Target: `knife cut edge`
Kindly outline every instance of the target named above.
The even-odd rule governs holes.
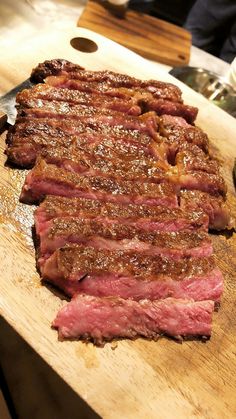
[[[30,88],[35,84],[31,82],[29,78],[23,82],[15,87],[4,95],[0,97],[0,111],[3,112],[3,116],[1,117],[1,121],[3,117],[3,123],[4,121],[4,114],[7,115],[7,122],[12,125],[15,123],[16,116],[17,112],[15,105],[16,105],[16,101],[15,101],[17,93],[23,90],[24,89]]]

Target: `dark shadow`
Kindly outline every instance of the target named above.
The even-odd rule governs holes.
[[[29,419],[99,419],[100,417],[50,368],[46,363],[8,324],[3,318],[0,318],[0,354],[2,373],[5,384],[5,388],[10,396],[12,418]]]
[[[235,229],[233,228],[229,230],[227,229],[219,231],[214,230],[210,230],[209,234],[216,236],[224,236],[227,240],[231,238],[232,238],[233,234],[235,233]]]

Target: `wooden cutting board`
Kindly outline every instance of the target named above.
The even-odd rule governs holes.
[[[182,66],[188,64],[190,57],[191,35],[187,30],[167,22],[139,12],[128,9],[122,19],[116,16],[114,10],[108,2],[100,0],[89,0],[78,22],[78,26],[90,29],[116,42],[149,59],[173,66]]]
[[[18,203],[18,197],[26,172],[4,167],[5,157],[3,153],[5,133],[1,135],[0,172],[0,261],[1,265],[0,286],[0,313],[17,331],[74,390],[98,414],[104,418],[118,419],[123,418],[175,419],[192,418],[226,419],[236,417],[236,374],[235,355],[236,335],[236,288],[235,281],[236,259],[236,243],[235,236],[220,234],[212,236],[219,265],[225,275],[225,289],[220,310],[214,317],[212,338],[206,343],[196,341],[179,343],[163,338],[156,342],[139,339],[135,341],[125,340],[99,348],[79,342],[58,342],[57,333],[49,327],[60,307],[65,303],[49,289],[41,285],[35,266],[34,249],[31,236],[32,215],[33,207]],[[103,69],[115,70],[142,78],[154,78],[174,82],[183,89],[185,101],[200,108],[197,124],[207,132],[215,147],[219,149],[234,215],[236,216],[235,193],[232,181],[232,170],[235,153],[235,144],[236,120],[190,89],[167,74],[161,72],[156,64],[151,63],[115,43],[85,29],[69,29],[58,32],[49,32],[32,41],[21,51],[6,51],[4,59],[0,65],[0,85],[8,89],[21,82],[28,77],[32,67],[46,59],[62,57],[78,63],[92,70]],[[77,51],[70,46],[70,40],[76,37],[88,38],[98,45],[97,52],[85,54]]]

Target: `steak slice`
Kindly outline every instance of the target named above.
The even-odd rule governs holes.
[[[72,120],[76,120],[87,125],[93,124],[105,124],[112,127],[117,126],[132,130],[137,130],[148,134],[155,139],[158,137],[157,130],[157,115],[153,112],[148,112],[145,114],[139,116],[125,115],[121,112],[118,112],[110,109],[106,109],[99,107],[71,104],[63,102],[40,100],[34,103],[35,106],[30,108],[22,107],[18,110],[18,115],[22,117],[35,118],[47,118]]]
[[[90,152],[86,152],[82,150],[76,150],[64,148],[55,148],[57,149],[45,150],[41,153],[44,160],[48,163],[54,164],[63,169],[88,176],[102,176],[119,178],[123,178],[126,180],[143,180],[146,182],[158,183],[170,181],[177,184],[178,179],[175,173],[171,173],[171,171],[163,170],[168,168],[168,163],[161,161],[160,162],[150,158],[143,157],[139,159],[127,155],[121,158],[115,153],[110,150],[110,155],[100,156],[100,153]]]
[[[22,106],[27,107],[39,107],[42,101],[57,101],[65,103],[99,107],[103,109],[111,109],[133,115],[141,115],[141,109],[138,105],[135,97],[127,98],[127,100],[119,98],[114,98],[111,96],[94,93],[83,92],[75,90],[55,88],[49,85],[39,84],[32,88],[23,90],[16,95],[16,102]]]
[[[193,190],[197,190],[208,193],[212,195],[218,196],[222,195],[224,197],[226,196],[227,188],[223,177],[218,174],[213,174],[202,171],[190,171],[183,174],[179,174],[178,179],[178,183],[181,189]]]
[[[209,219],[209,228],[215,230],[223,230],[227,228],[229,229],[233,228],[234,224],[233,220],[231,218],[229,209],[225,203],[223,198],[219,196],[215,197],[203,192],[197,191],[190,191],[182,190],[180,193],[180,204],[181,208],[185,211],[193,211],[200,208],[208,215]]]
[[[181,103],[171,101],[162,99],[163,98],[157,99],[152,99],[154,98],[150,99],[144,100],[145,106],[146,111],[155,111],[159,116],[164,115],[168,115],[177,116],[181,117],[190,124],[192,124],[195,120],[197,116],[198,112],[198,108]]]
[[[197,210],[185,211],[179,208],[170,208],[166,207],[129,204],[125,205],[114,203],[101,202],[93,199],[77,198],[68,198],[57,196],[47,196],[45,199],[35,211],[35,218],[36,232],[38,234],[46,228],[47,222],[59,217],[89,217],[92,219],[97,219],[112,220],[118,223],[129,224],[150,232],[155,231],[171,232],[172,231],[193,231],[202,229],[206,231],[208,227],[208,216],[201,211]]]
[[[86,246],[73,244],[66,246],[55,251],[41,266],[42,278],[46,280],[63,290],[67,295],[71,296],[79,292],[86,292],[97,295],[116,295],[126,298],[140,299],[145,298],[153,299],[166,298],[170,296],[177,298],[192,298],[198,300],[211,299],[219,302],[223,289],[223,280],[221,272],[216,267],[214,257],[191,258],[187,257],[177,260],[163,256],[148,255],[132,251],[115,250],[111,251],[101,250]]]
[[[43,261],[57,249],[64,246],[69,243],[83,244],[101,249],[114,250],[131,250],[152,255],[161,255],[176,259],[187,256],[191,257],[206,257],[212,255],[213,250],[210,238],[206,232],[187,232],[183,231],[177,232],[148,232],[138,227],[106,219],[90,219],[85,216],[80,218],[68,217],[63,217],[57,218],[48,222],[43,231],[39,232],[40,242],[40,256],[39,265],[42,258]],[[40,229],[36,226],[37,231]]]
[[[7,139],[8,147],[6,151],[9,161],[22,167],[32,167],[35,163],[37,156],[41,155],[44,150],[54,150],[57,148],[70,148],[73,150],[83,150],[88,152],[93,151],[102,156],[109,155],[112,150],[122,157],[130,155],[140,158],[146,156],[154,157],[159,160],[165,159],[166,151],[166,147],[156,144],[150,136],[146,133],[141,133],[136,130],[127,130],[117,126],[113,127],[98,124],[88,125],[74,121],[61,120],[44,118],[40,119],[34,118],[30,119],[24,118],[19,118],[16,125],[8,131]]]
[[[77,295],[71,302],[67,304],[60,310],[52,324],[54,328],[58,329],[59,339],[82,339],[87,341],[92,340],[97,346],[103,346],[106,341],[110,341],[115,338],[128,338],[133,339],[140,336],[150,339],[157,339],[160,335],[165,334],[180,339],[184,337],[203,336],[208,338],[211,334],[211,326],[214,304],[212,301],[208,301],[196,302],[188,300],[170,298],[163,300],[155,301],[143,300],[138,302],[119,298],[100,298],[81,295]]]
[[[46,83],[51,87],[58,89],[63,89],[84,92],[91,94],[98,93],[101,95],[115,97],[127,101],[132,98],[141,107],[143,111],[155,111],[159,116],[164,114],[171,115],[180,116],[190,123],[193,123],[197,116],[198,108],[186,105],[168,90],[163,90],[159,88],[154,92],[152,92],[146,87],[120,88],[116,86],[112,86],[110,83],[93,81],[90,82],[77,79],[72,79],[64,77],[50,77],[46,79]]]
[[[50,60],[47,60],[42,63],[39,64],[32,70],[30,80],[33,82],[39,83],[43,82],[44,79],[49,76],[58,74],[62,72],[62,71],[67,72],[73,72],[78,70],[82,70],[84,68],[76,64],[74,64],[64,59],[54,59]]]
[[[169,115],[163,115],[159,120],[158,132],[163,136],[169,147],[170,160],[175,160],[175,156],[181,145],[185,142],[196,145],[200,148],[206,153],[208,152],[209,148],[209,141],[207,136],[200,128],[189,125],[183,118]]]
[[[31,75],[31,80],[38,83],[43,81],[55,87],[66,87],[73,88],[72,86],[65,86],[67,81],[75,81],[74,87],[75,88],[77,82],[84,82],[88,84],[103,85],[109,86],[110,89],[114,88],[118,90],[123,90],[121,88],[137,90],[138,92],[142,91],[150,93],[157,98],[163,98],[177,102],[182,102],[182,92],[175,84],[154,80],[140,80],[130,76],[109,71],[90,71],[79,68],[73,68],[73,63],[70,70],[68,65],[64,65],[58,72],[58,59],[54,69],[52,69],[52,63],[49,71],[49,65],[46,65],[44,75],[43,72],[43,62],[40,66],[40,69],[34,69]],[[53,77],[61,74],[62,76]]]
[[[44,160],[39,160],[38,164],[28,173],[20,197],[21,201],[27,203],[32,203],[40,201],[47,195],[56,195],[68,197],[81,197],[95,199],[102,201],[130,204],[162,205],[175,208],[178,204],[174,186],[167,183],[160,184],[156,184],[141,182],[135,182],[118,179],[107,178],[99,176],[93,177],[83,176],[72,172],[66,171],[53,165],[46,164]]]

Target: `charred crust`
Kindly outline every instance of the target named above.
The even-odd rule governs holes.
[[[77,71],[82,69],[84,68],[76,64],[74,64],[64,59],[54,59],[52,60],[47,60],[42,63],[38,64],[31,72],[30,81],[36,83],[42,83],[46,77],[50,76],[57,75],[64,71],[66,72]]]

